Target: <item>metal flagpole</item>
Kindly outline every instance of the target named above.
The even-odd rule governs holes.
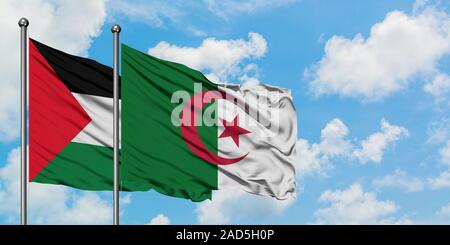
[[[113,68],[113,91],[113,99],[114,103],[113,108],[113,131],[114,163],[114,175],[113,194],[114,198],[113,203],[113,225],[119,225],[119,62],[119,34],[121,30],[120,26],[116,24],[111,29],[113,36],[114,61]]]
[[[22,225],[27,225],[27,196],[28,184],[27,143],[27,90],[28,80],[27,51],[27,28],[30,22],[25,18],[21,18],[18,23],[20,27],[21,31],[21,93],[21,161],[21,190],[21,194],[20,223]]]

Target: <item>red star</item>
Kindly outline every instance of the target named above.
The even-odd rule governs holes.
[[[239,119],[237,114],[232,122],[229,122],[224,119],[222,119],[223,127],[224,125],[225,129],[219,137],[220,138],[231,137],[237,146],[239,147],[239,136],[242,134],[247,134],[251,133],[251,132],[243,128],[239,127]]]

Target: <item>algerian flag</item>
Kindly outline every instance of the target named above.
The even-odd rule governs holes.
[[[201,201],[212,197],[212,190],[225,188],[229,186],[238,187],[251,193],[285,199],[295,193],[295,145],[297,137],[296,116],[290,93],[284,89],[263,85],[248,87],[237,85],[221,85],[212,83],[201,73],[183,65],[155,58],[122,44],[122,114],[121,183],[129,189],[142,191],[153,189],[161,193],[177,197],[189,198],[194,201]]]

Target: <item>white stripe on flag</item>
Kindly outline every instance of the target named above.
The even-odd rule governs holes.
[[[109,147],[113,147],[113,99],[111,98],[84,94],[72,93],[81,105],[91,118],[93,120],[71,141],[74,142],[95,145]]]

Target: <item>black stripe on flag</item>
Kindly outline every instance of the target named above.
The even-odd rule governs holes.
[[[50,47],[35,40],[31,39],[34,44],[42,55],[53,68],[54,70],[70,91],[76,93],[93,95],[113,98],[113,70],[111,67],[101,64],[94,60],[68,54],[59,50]]]

